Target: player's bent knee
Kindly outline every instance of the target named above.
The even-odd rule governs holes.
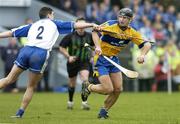
[[[120,94],[123,90],[123,88],[116,88],[116,90],[115,88],[113,92],[116,94]]]

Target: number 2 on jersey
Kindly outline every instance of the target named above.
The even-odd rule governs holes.
[[[42,39],[43,37],[42,36],[43,30],[44,32],[44,27],[42,26],[41,25],[38,29],[39,32],[36,38],[37,39]]]

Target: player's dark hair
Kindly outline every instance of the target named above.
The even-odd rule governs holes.
[[[133,16],[133,11],[129,8],[123,8],[118,12],[118,16],[126,16],[130,18],[134,17]]]
[[[53,11],[51,8],[47,7],[42,7],[39,12],[39,15],[40,19],[47,18],[47,15],[52,13]]]
[[[81,17],[80,17],[76,19],[76,22],[81,21],[85,21],[85,18]]]

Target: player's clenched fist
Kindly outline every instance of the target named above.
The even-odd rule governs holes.
[[[93,30],[96,31],[101,31],[102,29],[100,28],[102,27],[94,23],[93,24]]]
[[[95,53],[99,55],[101,55],[102,51],[100,47],[96,47],[95,49]]]
[[[140,55],[137,59],[138,63],[140,64],[144,63],[145,56],[144,55]]]
[[[68,62],[71,63],[75,61],[76,61],[77,57],[75,56],[72,56],[68,57]]]

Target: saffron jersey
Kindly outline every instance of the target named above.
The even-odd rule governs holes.
[[[139,48],[143,47],[144,43],[145,43],[142,38],[141,34],[131,27],[130,26],[125,30],[124,31],[120,29],[119,25],[117,20],[111,20],[107,22],[106,21],[103,25],[102,23],[103,29],[104,29],[111,32],[115,32],[114,33],[104,32],[102,32],[100,39],[100,43],[102,51],[102,54],[108,56],[115,56],[123,49],[127,46],[129,42],[132,42],[139,46]]]

